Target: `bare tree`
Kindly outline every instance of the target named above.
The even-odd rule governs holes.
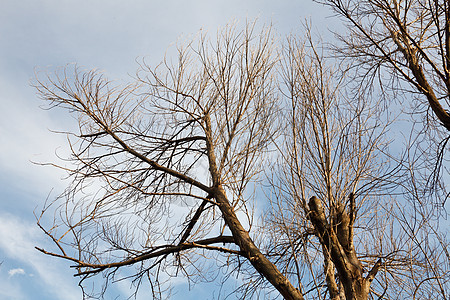
[[[422,121],[414,120],[410,125],[409,140],[405,148],[405,157],[401,163],[408,172],[407,180],[402,183],[404,198],[395,217],[399,225],[405,232],[405,237],[414,244],[428,269],[418,275],[411,272],[410,281],[401,281],[403,291],[410,290],[409,298],[448,298],[448,284],[450,257],[448,253],[448,226],[447,221],[448,211],[444,208],[450,195],[448,189],[449,171],[448,143],[450,136],[449,132],[450,86],[449,68],[450,56],[450,7],[448,1],[432,0],[370,0],[364,1],[342,0],[316,1],[330,6],[336,14],[344,19],[348,30],[347,34],[338,35],[342,44],[334,46],[338,54],[352,65],[355,71],[357,84],[366,87],[373,87],[378,79],[382,91],[389,99],[388,106],[396,100],[407,101],[401,103],[407,113],[412,113],[413,117],[420,116]],[[407,108],[408,101],[413,110]],[[393,109],[400,109],[395,104]],[[418,234],[421,229],[424,233]]]
[[[214,42],[201,36],[198,45],[193,42],[178,48],[178,58],[173,62],[166,59],[155,70],[143,63],[135,83],[123,87],[116,85],[99,72],[75,70],[74,74],[69,74],[67,70],[38,83],[37,88],[42,98],[50,102],[51,106],[65,108],[78,117],[79,133],[68,132],[71,155],[68,160],[74,168],[67,167],[72,183],[55,204],[58,213],[52,226],[39,225],[57,246],[58,251],[52,252],[37,248],[44,253],[74,261],[78,276],[84,279],[101,272],[111,280],[119,269],[132,265],[138,269],[132,276],[138,284],[147,276],[152,287],[157,287],[163,271],[172,277],[182,272],[185,276],[202,275],[200,257],[215,253],[243,258],[287,299],[303,299],[300,293],[254,243],[249,233],[253,227],[251,204],[246,187],[261,169],[262,160],[275,129],[277,110],[277,96],[273,70],[277,60],[269,28],[256,35],[252,24],[243,31],[237,31],[232,27],[226,28]]]
[[[450,91],[450,10],[448,1],[432,0],[372,0],[364,1],[342,0],[319,1],[330,6],[336,13],[344,17],[348,22],[349,35],[341,36],[342,41],[346,44],[345,54],[359,61],[358,65],[366,71],[368,76],[383,66],[393,75],[408,82],[413,88],[414,92],[422,94],[426,99],[433,116],[428,117],[436,120],[434,127],[440,125],[450,131],[450,116],[448,110],[450,103],[449,95]]]
[[[442,205],[450,195],[444,182],[450,173],[445,164],[450,161],[446,152],[450,135],[450,5],[446,0],[370,0],[364,1],[342,0],[316,1],[328,5],[345,20],[349,34],[338,35],[342,44],[336,47],[342,58],[349,59],[356,70],[357,82],[360,84],[364,82],[370,86],[374,86],[374,80],[378,78],[383,94],[389,90],[393,92],[389,97],[395,99],[406,98],[413,108],[406,112],[421,116],[422,121],[410,124],[414,131],[411,144],[421,142],[424,171],[429,173],[423,188],[435,196],[437,202]]]
[[[306,42],[290,39],[286,51],[283,72],[285,84],[284,93],[288,100],[287,126],[281,148],[282,158],[277,175],[273,177],[272,208],[266,224],[270,226],[272,237],[268,242],[268,250],[279,268],[286,274],[291,281],[301,287],[303,295],[318,299],[447,299],[450,281],[447,230],[433,208],[424,196],[422,184],[429,166],[416,166],[421,162],[411,148],[407,148],[406,155],[395,158],[389,150],[388,132],[395,123],[383,111],[380,101],[361,93],[348,95],[344,93],[348,80],[345,76],[349,70],[340,71],[328,65],[309,37]]]
[[[292,38],[282,52],[276,51],[269,27],[255,34],[255,25],[249,25],[242,32],[228,26],[214,41],[201,36],[199,40],[177,48],[178,55],[174,61],[166,59],[155,69],[143,62],[134,83],[125,86],[116,84],[97,71],[65,70],[38,81],[37,88],[41,96],[50,106],[68,110],[78,118],[79,131],[66,133],[71,153],[66,163],[52,164],[67,171],[71,183],[62,195],[44,207],[38,218],[38,225],[55,244],[54,250],[36,248],[41,252],[73,262],[82,287],[87,279],[99,274],[104,274],[106,283],[125,277],[132,278],[138,287],[147,278],[156,298],[168,296],[163,289],[165,280],[182,275],[192,280],[215,278],[207,258],[211,258],[227,276],[234,273],[243,280],[242,297],[248,297],[266,285],[286,299],[353,299],[423,297],[437,291],[445,297],[449,279],[445,262],[446,240],[429,217],[428,206],[414,207],[422,194],[405,182],[416,175],[414,166],[406,167],[390,154],[386,132],[393,125],[373,99],[347,95],[343,87],[347,79],[328,66],[309,38],[304,43]],[[272,203],[262,226],[256,223],[252,189],[263,169],[272,179]],[[268,168],[268,157],[275,149],[280,162],[277,168]],[[53,224],[44,224],[50,211],[55,211]]]
[[[273,208],[268,223],[272,225],[273,239],[270,245],[270,253],[275,256],[285,272],[292,275],[302,287],[303,292],[312,295],[314,299],[323,299],[328,294],[329,299],[367,299],[372,282],[383,262],[374,255],[363,262],[358,255],[354,242],[355,226],[359,226],[366,233],[371,232],[372,221],[366,215],[376,216],[379,210],[375,204],[374,190],[383,186],[383,177],[392,177],[380,154],[387,143],[384,133],[389,124],[378,124],[380,118],[372,103],[361,98],[349,99],[343,94],[343,79],[338,79],[337,73],[326,65],[324,59],[316,50],[310,39],[307,45],[293,38],[288,43],[283,75],[286,83],[285,93],[290,102],[288,115],[289,125],[285,136],[283,162],[280,166],[280,172],[274,182],[274,193]]]

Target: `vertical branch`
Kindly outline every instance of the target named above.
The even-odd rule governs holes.
[[[340,300],[340,297],[338,285],[335,276],[335,270],[333,262],[332,262],[330,257],[327,253],[325,249],[324,250],[324,256],[325,258],[324,269],[328,291],[330,296],[330,300]]]
[[[349,196],[349,216],[348,233],[349,231],[348,238],[348,243],[350,251],[354,251],[353,241],[354,235],[354,224],[356,217],[356,206],[355,201],[354,194],[352,191]]]

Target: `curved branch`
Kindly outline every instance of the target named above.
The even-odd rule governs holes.
[[[48,255],[72,261],[77,263],[76,268],[90,268],[90,270],[78,273],[74,276],[78,276],[98,273],[106,269],[115,268],[131,265],[149,259],[180,252],[188,249],[197,248],[203,248],[222,252],[244,256],[246,255],[240,251],[220,247],[210,246],[210,244],[223,243],[234,243],[234,238],[231,236],[219,236],[217,237],[204,239],[194,242],[183,243],[178,245],[169,245],[159,246],[143,254],[118,262],[106,264],[93,264],[82,261],[69,256],[46,251],[46,250],[38,247],[34,247],[39,251]],[[161,248],[163,249],[156,251],[154,250]]]

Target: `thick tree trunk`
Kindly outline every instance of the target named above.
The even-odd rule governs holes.
[[[324,249],[324,256],[329,254],[329,258],[336,268],[340,282],[344,291],[346,300],[364,300],[368,299],[370,285],[378,270],[381,261],[377,262],[367,277],[363,276],[362,266],[356,255],[356,252],[353,246],[353,228],[352,230],[354,216],[353,214],[354,202],[353,195],[350,194],[351,210],[349,215],[343,208],[337,207],[335,215],[334,227],[328,222],[320,201],[317,197],[312,197],[309,202],[310,213],[309,218]],[[333,277],[330,270],[326,270],[327,282],[328,286],[336,287],[331,281]],[[330,292],[332,297],[337,298],[336,289],[334,288]]]
[[[254,243],[250,237],[248,231],[245,230],[239,221],[235,213],[226,196],[225,192],[221,186],[218,186],[213,192],[227,225],[231,231],[234,238],[240,249],[249,260],[256,270],[270,282],[281,294],[285,299],[294,300],[304,299],[300,291],[292,285],[288,279],[278,270],[276,266],[272,263],[261,253],[259,249]]]

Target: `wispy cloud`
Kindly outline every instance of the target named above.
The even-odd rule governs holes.
[[[17,275],[24,275],[26,274],[24,270],[25,269],[19,268],[14,268],[16,269],[11,269],[8,271],[8,275],[11,277]]]
[[[6,259],[12,259],[19,262],[27,269],[33,270],[34,277],[43,284],[48,292],[56,296],[54,297],[59,299],[61,295],[65,295],[63,299],[76,300],[81,298],[81,292],[77,287],[76,282],[68,271],[68,268],[63,263],[49,257],[43,255],[33,248],[38,244],[38,240],[42,235],[34,224],[30,223],[9,214],[0,214],[0,251],[7,255]],[[18,275],[26,275],[25,270],[21,268],[15,268],[8,271],[9,278]]]

